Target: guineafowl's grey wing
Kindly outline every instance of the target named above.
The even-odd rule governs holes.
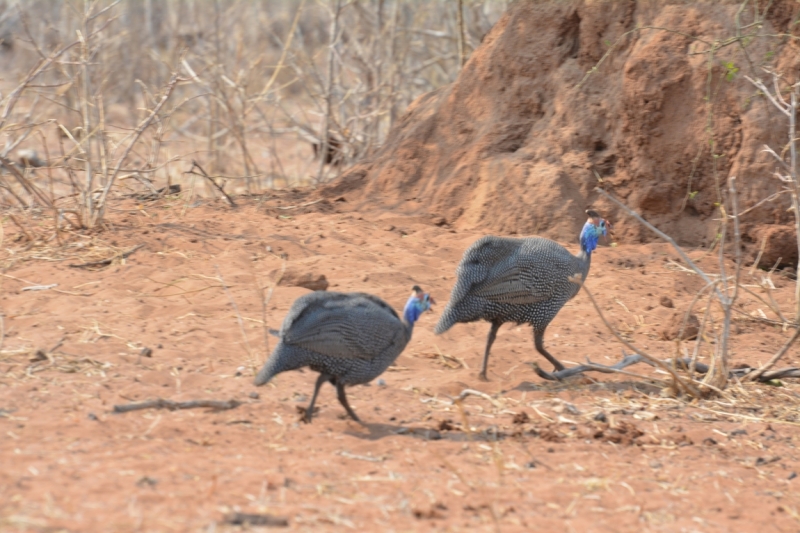
[[[473,293],[488,300],[500,303],[508,303],[521,305],[538,303],[552,298],[556,286],[555,281],[568,270],[575,258],[560,245],[548,239],[533,237],[519,240],[520,245],[514,252],[494,263],[484,281],[474,288]]]
[[[474,289],[473,294],[494,302],[516,304],[521,305],[535,303],[549,299],[552,294],[552,285],[545,283],[538,283],[536,273],[530,271],[535,265],[525,266],[514,264],[508,264],[492,271],[491,277]]]
[[[307,308],[295,318],[291,325],[282,335],[285,343],[305,348],[331,357],[370,359],[380,354],[394,342],[398,341],[398,335],[404,327],[395,314],[386,304],[382,306],[376,305],[372,298],[366,298],[360,295],[350,298],[319,302]]]
[[[469,295],[478,296],[493,301],[513,303],[533,303],[540,300],[538,296],[531,294],[530,284],[526,283],[525,272],[519,262],[519,254],[525,240],[521,239],[487,236],[475,242],[465,253],[459,268],[459,279],[450,301],[458,301]]]

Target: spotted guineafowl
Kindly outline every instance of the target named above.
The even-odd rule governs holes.
[[[485,320],[491,323],[481,371],[478,377],[487,381],[487,367],[490,350],[500,326],[505,322],[528,323],[532,325],[535,349],[561,371],[565,367],[545,350],[543,340],[545,330],[566,302],[576,295],[580,286],[569,279],[574,275],[580,275],[584,281],[590,268],[591,255],[601,237],[606,238],[610,225],[594,210],[587,210],[588,219],[583,228],[580,237],[581,250],[576,257],[559,244],[549,239],[537,237],[524,238],[482,237],[466,251],[457,269],[457,280],[448,303],[435,328],[435,333],[440,334],[451,328],[454,324]]]
[[[338,399],[348,414],[357,422],[362,423],[349,405],[345,393],[345,386],[367,383],[383,373],[396,359],[410,340],[414,324],[423,312],[429,309],[434,300],[417,286],[413,286],[413,293],[407,302],[402,320],[391,306],[378,297],[363,293],[312,292],[297,299],[293,304],[278,333],[280,341],[254,380],[256,386],[264,385],[279,373],[308,366],[319,374],[310,403],[302,420],[310,423],[320,387],[327,381],[336,387]]]

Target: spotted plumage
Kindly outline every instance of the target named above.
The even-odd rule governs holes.
[[[583,281],[588,274],[592,254],[600,238],[606,238],[608,225],[595,211],[587,211],[589,218],[580,235],[581,250],[576,257],[555,241],[539,237],[513,238],[487,236],[478,240],[465,252],[457,269],[457,280],[448,303],[435,328],[435,334],[442,334],[456,324],[484,320],[491,323],[480,377],[485,380],[490,350],[500,326],[505,322],[530,323],[533,329],[536,350],[551,362],[558,371],[564,366],[546,351],[543,344],[544,331],[566,302],[576,295],[580,286],[569,279],[577,274]]]
[[[396,359],[410,340],[414,323],[422,313],[429,309],[433,300],[415,285],[414,292],[407,302],[402,320],[391,306],[378,297],[363,293],[313,292],[298,298],[290,309],[278,333],[280,341],[256,377],[255,386],[264,385],[278,373],[308,367],[319,373],[312,398],[303,418],[307,422],[311,421],[314,405],[321,385],[327,381],[336,387],[338,400],[353,419],[361,422],[347,403],[344,386],[367,383],[383,373]]]

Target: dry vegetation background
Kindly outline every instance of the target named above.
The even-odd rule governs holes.
[[[91,2],[46,0],[27,2],[2,2],[0,20],[3,104],[0,127],[4,143],[0,155],[25,176],[4,170],[2,198],[6,205],[54,205],[71,226],[92,228],[102,219],[107,196],[118,192],[151,191],[173,184],[201,190],[211,184],[186,177],[194,159],[211,176],[224,176],[230,192],[258,192],[272,186],[294,186],[330,180],[339,168],[371,153],[382,143],[393,123],[414,97],[453,81],[460,70],[462,55],[476,46],[507,6],[505,1],[467,2],[463,8],[463,41],[458,22],[458,3],[441,2],[196,1]],[[329,154],[326,166],[313,161],[314,147]]]

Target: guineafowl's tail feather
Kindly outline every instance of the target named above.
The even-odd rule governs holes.
[[[275,368],[279,366],[277,360],[278,358],[273,355],[268,359],[256,376],[254,382],[254,386],[262,386],[269,382],[279,371]]]
[[[452,301],[448,303],[435,327],[434,331],[437,335],[445,332],[458,323],[467,323],[481,320],[484,316],[484,309],[480,299],[470,298],[465,300],[454,302]]]
[[[304,366],[305,362],[293,355],[286,345],[279,343],[256,376],[254,382],[257,387],[266,384],[276,375],[282,372],[299,368]]]
[[[435,327],[434,331],[436,335],[442,334],[448,330],[454,325],[458,322],[456,314],[451,307],[448,306],[443,312]]]

